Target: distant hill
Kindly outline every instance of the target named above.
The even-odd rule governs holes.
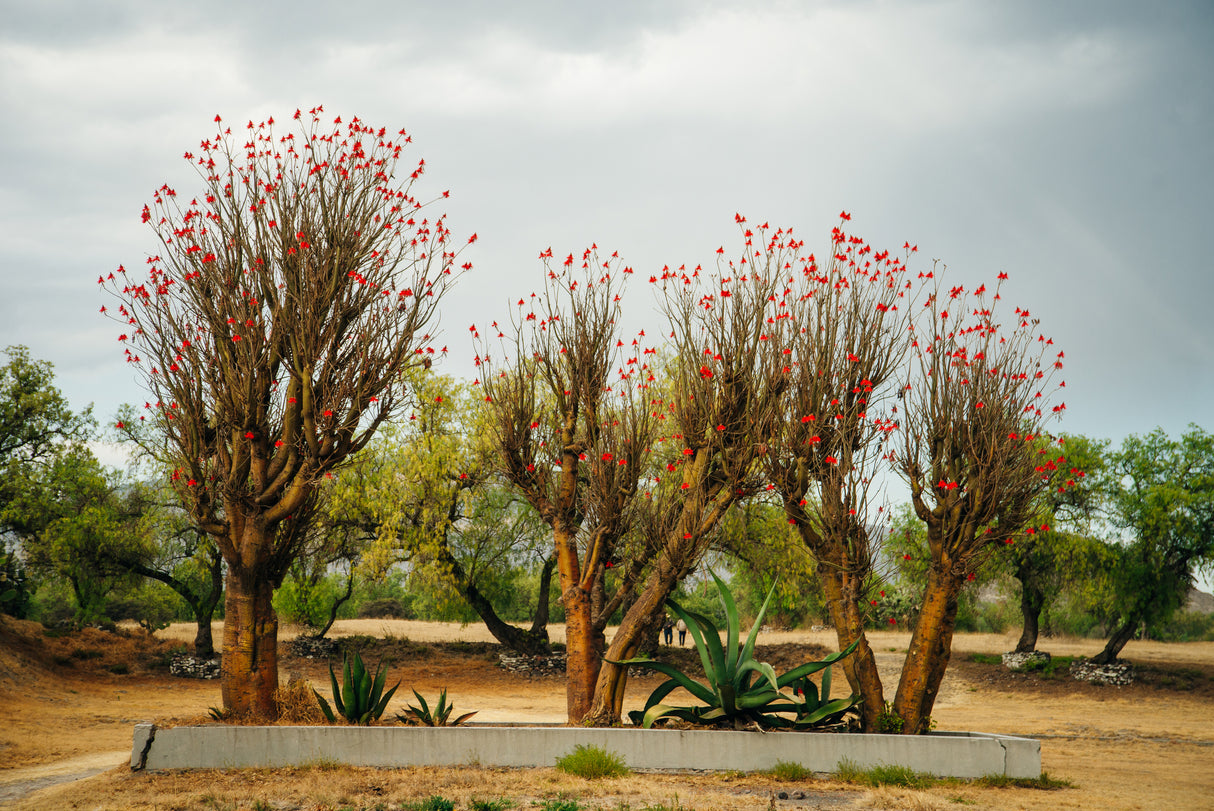
[[[1185,607],[1189,611],[1210,614],[1214,613],[1214,595],[1209,594],[1194,588],[1189,591]]]

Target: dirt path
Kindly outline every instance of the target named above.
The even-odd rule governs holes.
[[[24,797],[43,788],[84,779],[130,762],[130,748],[82,756],[29,767],[0,771],[0,803],[7,803]]]

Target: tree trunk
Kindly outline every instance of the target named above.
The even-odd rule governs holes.
[[[878,718],[884,711],[883,689],[873,652],[865,636],[863,612],[860,607],[860,589],[862,585],[852,572],[827,565],[820,565],[818,569],[819,580],[823,589],[831,619],[836,631],[839,649],[843,650],[858,640],[859,644],[855,652],[840,663],[853,693],[861,696],[860,712],[861,732],[876,732]]]
[[[903,734],[921,734],[927,732],[930,725],[930,714],[949,660],[958,604],[958,595],[963,581],[960,576],[933,566],[929,571],[923,604],[904,664],[894,704],[894,711],[903,721]]]
[[[546,558],[540,574],[536,608],[530,630],[533,636],[542,636],[546,643],[548,639],[547,628],[550,612],[550,591],[552,578],[556,565],[556,557],[551,555]]]
[[[1135,615],[1125,620],[1121,626],[1112,634],[1101,652],[1089,660],[1093,664],[1102,665],[1113,664],[1124,647],[1133,637],[1134,633],[1140,623]]]
[[[275,696],[278,686],[277,643],[278,622],[272,603],[274,584],[256,572],[229,565],[226,594],[223,654],[221,670],[221,689],[225,711],[233,716],[270,720],[276,719],[278,712]]]
[[[602,635],[596,631],[593,625],[590,594],[575,584],[562,594],[566,624],[566,666],[567,712],[569,724],[580,724],[591,709],[595,683],[599,676],[601,664]]]
[[[622,705],[627,682],[627,668],[611,663],[635,657],[653,626],[655,615],[663,615],[665,602],[678,583],[677,572],[664,561],[659,561],[645,587],[624,616],[603,658],[602,666],[594,689],[593,706],[584,721],[592,726],[611,726],[620,724],[622,716]]]
[[[439,559],[450,568],[458,590],[498,642],[508,648],[529,655],[548,655],[551,651],[546,626],[547,609],[545,583],[541,583],[544,605],[544,622],[537,630],[534,622],[530,630],[524,630],[508,623],[500,618],[490,600],[483,595],[467,575],[463,567],[450,552],[445,544],[440,548]]]
[[[1017,573],[1021,584],[1021,607],[1023,622],[1022,632],[1014,651],[1020,653],[1034,651],[1039,635],[1039,619],[1045,603],[1045,593],[1036,577],[1026,573]]]
[[[343,594],[334,600],[330,607],[327,620],[324,626],[317,631],[315,638],[320,639],[324,638],[327,633],[335,622],[337,614],[341,606],[352,597],[354,585],[355,575],[352,563],[347,580],[347,587]]]

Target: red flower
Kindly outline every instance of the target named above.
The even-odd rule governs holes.
[[[694,454],[694,450],[690,448],[686,448],[682,451],[683,455],[689,456]]]
[[[713,377],[713,372],[706,366],[702,366],[700,370],[700,374],[703,379],[709,379]]]
[[[253,432],[249,431],[250,432],[246,432],[245,437],[247,439],[253,439],[255,436]]]
[[[690,488],[690,484],[685,482],[681,484],[681,488],[679,489],[683,489],[685,490]]]
[[[825,462],[829,464],[837,464],[838,460],[834,457],[829,455],[825,457]]]

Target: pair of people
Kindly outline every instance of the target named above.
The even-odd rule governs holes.
[[[679,645],[684,647],[687,628],[684,620],[680,618],[676,624],[672,622],[668,616],[664,621],[663,628],[664,643],[670,646],[673,642],[673,632],[677,627],[679,638]]]

